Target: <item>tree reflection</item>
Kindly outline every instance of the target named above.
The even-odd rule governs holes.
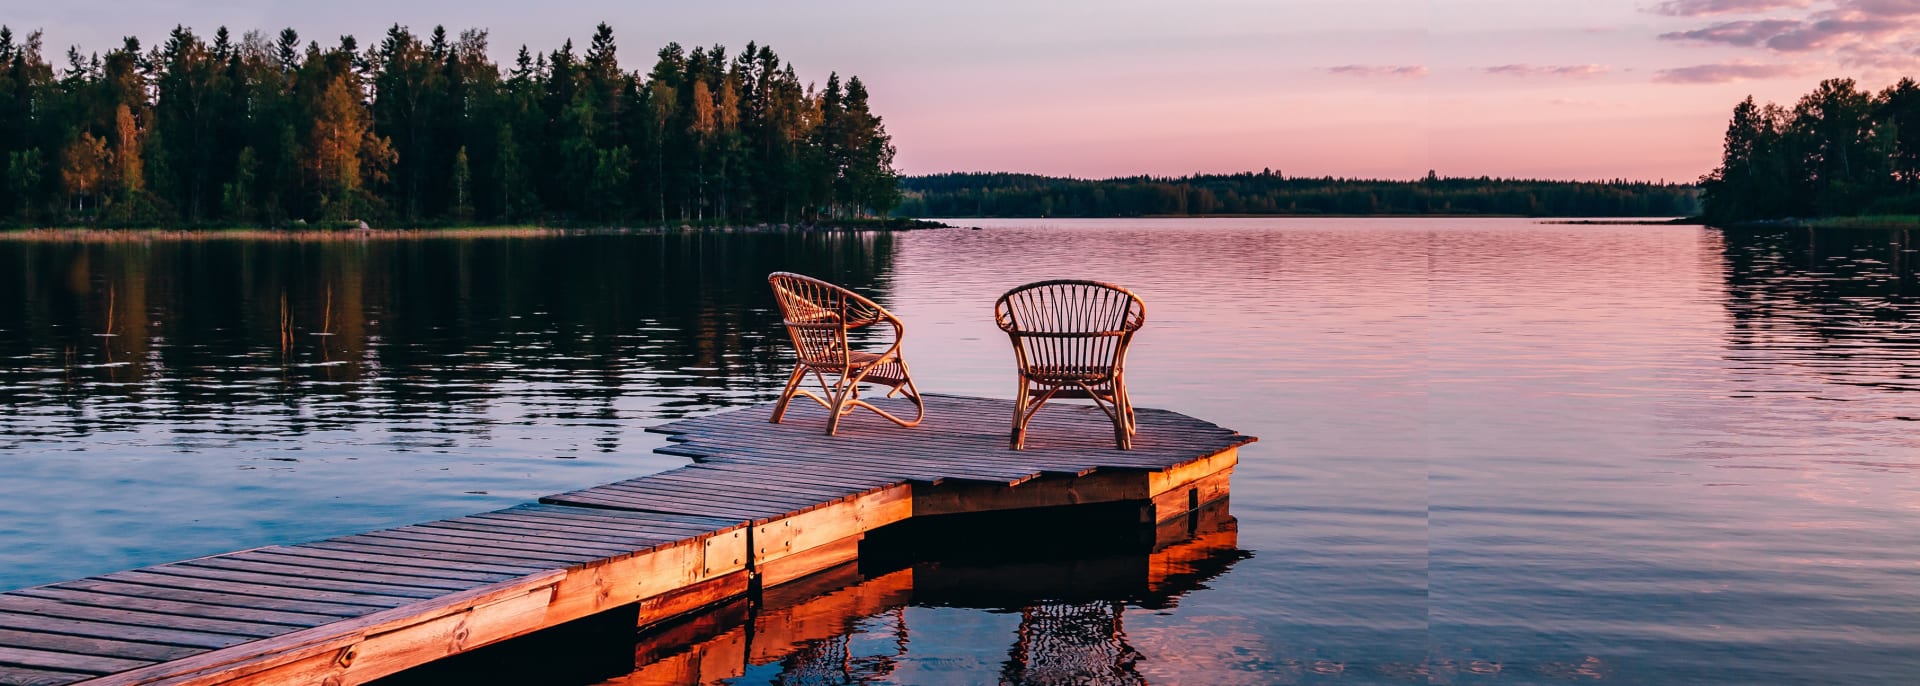
[[[0,318],[0,401],[10,414],[37,416],[38,430],[79,435],[163,421],[195,431],[298,433],[351,427],[364,420],[436,419],[434,431],[456,432],[484,420],[487,408],[511,399],[533,417],[612,418],[616,399],[643,397],[663,418],[766,396],[781,351],[764,279],[770,271],[791,270],[833,279],[885,299],[894,238],[887,233],[763,233],[667,232],[620,235],[317,240],[0,241]]]
[[[1771,368],[1812,369],[1829,381],[1841,385],[1900,391],[1920,390],[1920,287],[1920,243],[1910,230],[1775,229],[1722,231],[1729,351],[1743,362]]]

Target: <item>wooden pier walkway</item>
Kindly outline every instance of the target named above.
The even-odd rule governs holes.
[[[1052,406],[1035,419],[1024,452],[1006,448],[1011,401],[928,395],[928,421],[906,430],[862,412],[847,418],[834,438],[823,435],[824,412],[797,406],[779,426],[767,422],[771,406],[756,406],[654,427],[675,442],[660,452],[691,457],[695,464],[649,476],[543,498],[538,502],[486,513],[288,546],[273,546],[0,593],[0,684],[356,684],[526,633],[635,603],[643,625],[855,560],[866,533],[910,518],[1099,503],[1138,503],[1142,523],[1165,521],[1226,495],[1238,447],[1256,439],[1177,413],[1142,408],[1133,451],[1114,450],[1107,418],[1093,407]]]

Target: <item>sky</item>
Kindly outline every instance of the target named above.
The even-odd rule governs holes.
[[[488,29],[496,58],[505,64],[521,44],[548,52],[570,38],[583,47],[597,22],[612,24],[625,68],[647,70],[660,45],[769,44],[808,81],[823,82],[830,71],[861,76],[899,151],[895,165],[910,175],[950,171],[1014,171],[1087,177],[1274,169],[1290,176],[1412,178],[1424,175],[1691,181],[1715,166],[1729,112],[1744,96],[1789,104],[1825,78],[1848,77],[1875,91],[1920,68],[1920,0],[968,0],[964,2],[715,0],[431,1],[398,0],[0,0],[0,19],[17,30],[43,29],[50,54],[111,50],[127,34],[155,46],[176,23],[200,31],[292,28],[325,44],[351,33],[368,46],[394,22],[426,34],[434,26]]]

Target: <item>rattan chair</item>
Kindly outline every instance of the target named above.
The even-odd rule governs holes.
[[[1005,293],[994,305],[997,325],[1009,335],[1015,352],[1019,377],[1011,445],[1016,451],[1023,448],[1029,422],[1047,401],[1054,398],[1091,398],[1112,419],[1117,447],[1130,450],[1137,425],[1125,384],[1124,363],[1131,338],[1145,324],[1144,304],[1139,297],[1120,286],[1085,280],[1052,280],[1023,285]]]
[[[768,277],[799,360],[774,409],[771,422],[781,423],[790,401],[796,396],[806,396],[830,410],[826,434],[835,435],[841,418],[857,407],[868,409],[903,427],[917,426],[925,416],[924,401],[914,385],[900,351],[904,328],[902,321],[872,301],[842,287],[799,274],[776,272]],[[858,398],[858,387],[862,382],[888,386],[887,397],[902,393],[916,407],[916,417],[909,422]],[[848,332],[881,323],[892,327],[892,340],[885,352],[873,353],[852,350]],[[823,394],[816,394],[800,386],[809,373],[818,380]]]

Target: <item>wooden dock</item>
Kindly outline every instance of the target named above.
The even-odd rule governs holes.
[[[1238,448],[1254,438],[1177,413],[1142,408],[1133,451],[1114,450],[1107,418],[1093,407],[1052,406],[1033,421],[1026,451],[1007,449],[1011,401],[928,395],[928,421],[906,430],[862,412],[846,418],[837,437],[824,436],[824,410],[796,406],[782,425],[768,424],[771,406],[751,407],[654,427],[675,442],[660,452],[691,457],[695,464],[653,475],[549,497],[503,510],[297,545],[267,547],[0,593],[0,684],[355,684],[590,615],[636,604],[643,626],[841,565],[856,558],[868,533],[913,518],[1088,504],[1137,504],[1141,524],[1167,521],[1226,495]]]

